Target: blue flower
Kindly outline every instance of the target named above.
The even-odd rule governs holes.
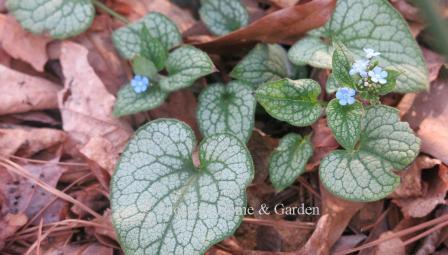
[[[363,49],[366,54],[366,56],[368,59],[372,59],[371,58],[379,56],[382,53],[378,52],[377,52],[373,49],[369,48],[365,48]]]
[[[369,64],[369,60],[368,60],[363,59],[355,61],[353,64],[349,72],[350,76],[351,75],[359,74],[363,78],[367,77],[367,68]]]
[[[372,81],[376,83],[385,84],[387,83],[387,81],[386,79],[388,75],[388,73],[382,69],[383,68],[377,66],[372,70],[368,72],[368,74],[371,78]]]
[[[131,85],[133,89],[137,94],[145,92],[148,89],[150,82],[148,77],[139,75],[135,75],[131,81]]]
[[[355,103],[355,96],[356,92],[354,89],[345,87],[341,87],[343,88],[339,88],[336,94],[336,98],[339,100],[339,104],[342,105],[350,105],[354,103]]]

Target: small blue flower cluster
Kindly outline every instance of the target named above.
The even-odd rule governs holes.
[[[353,63],[349,73],[351,76],[358,75],[361,77],[358,84],[368,87],[373,83],[383,85],[387,83],[387,79],[388,73],[380,67],[375,64],[371,64],[371,60],[375,57],[378,57],[381,53],[369,48],[364,48],[365,56],[367,58],[357,60]],[[343,87],[339,88],[336,94],[336,98],[339,100],[340,105],[350,105],[355,103],[355,98],[356,92],[353,88]]]
[[[378,83],[382,85],[387,84],[387,79],[388,73],[379,66],[375,66],[372,68],[370,60],[382,54],[374,50],[369,48],[363,50],[366,54],[366,59],[361,59],[354,62],[349,72],[351,76],[358,74],[360,75],[365,86],[369,86],[369,80],[374,83]]]
[[[148,88],[150,84],[150,81],[148,77],[140,75],[135,75],[131,81],[131,85],[134,91],[138,94],[145,92]]]

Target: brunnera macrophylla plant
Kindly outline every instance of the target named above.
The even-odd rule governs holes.
[[[215,67],[207,54],[192,46],[186,45],[178,46],[182,43],[181,36],[175,24],[165,16],[159,13],[151,13],[134,23],[119,29],[113,33],[113,41],[118,50],[123,57],[132,61],[133,71],[135,75],[130,82],[121,88],[117,95],[117,101],[114,110],[115,116],[120,116],[132,114],[156,108],[161,105],[169,94],[171,92],[191,86],[198,79],[215,71]],[[163,75],[160,71],[166,71]]]
[[[310,126],[326,113],[328,125],[342,148],[329,153],[321,162],[319,169],[320,180],[327,189],[342,198],[357,201],[372,201],[382,199],[392,192],[401,180],[394,172],[405,168],[418,154],[420,142],[406,123],[399,121],[398,110],[381,104],[380,97],[391,92],[413,92],[425,89],[428,84],[428,76],[421,52],[400,15],[384,0],[338,0],[336,8],[329,22],[322,28],[310,32],[308,36],[298,41],[288,52],[280,45],[259,43],[231,71],[230,76],[233,80],[225,85],[220,83],[212,84],[200,93],[197,111],[199,128],[204,137],[198,145],[192,129],[178,120],[160,119],[147,123],[138,129],[122,154],[111,182],[111,202],[113,223],[120,243],[126,254],[202,254],[211,246],[232,234],[242,221],[242,208],[246,206],[246,188],[253,179],[254,171],[252,159],[245,145],[254,128],[256,101],[273,117],[294,126]],[[215,71],[215,67],[207,54],[192,46],[182,45],[182,39],[177,27],[170,19],[159,13],[150,13],[132,24],[96,0],[33,0],[23,1],[7,0],[7,8],[25,28],[35,33],[45,33],[57,38],[65,38],[79,34],[90,26],[97,7],[120,19],[127,25],[113,32],[113,42],[122,57],[132,62],[133,78],[118,93],[114,112],[118,117],[152,109],[162,104],[170,92],[191,86],[196,80]],[[305,170],[305,166],[313,153],[310,136],[291,133],[284,136],[271,156],[269,164],[270,181],[276,190],[287,189]],[[247,12],[239,0],[202,0],[199,14],[212,33],[222,35],[248,24]],[[329,103],[320,101],[321,86],[312,79],[298,79],[300,66],[305,64],[333,70],[324,90],[336,94]]]
[[[357,201],[373,201],[381,199],[391,193],[400,182],[400,178],[393,171],[403,169],[413,161],[419,152],[420,141],[414,134],[407,123],[400,122],[397,109],[380,104],[379,97],[394,90],[399,72],[390,67],[383,67],[380,57],[381,53],[369,48],[364,50],[366,56],[356,60],[343,44],[335,42],[333,48],[332,65],[333,69],[332,78],[336,88],[336,98],[330,101],[325,108],[328,124],[334,136],[343,149],[332,152],[321,161],[319,172],[321,182],[331,192],[345,199]],[[314,81],[305,79],[295,80],[284,79],[263,84],[256,91],[256,99],[273,117],[296,126],[308,126],[319,118],[324,108],[317,98],[320,93],[320,86]],[[308,140],[292,133],[283,138],[271,157],[269,168],[271,181],[274,187],[280,190],[288,186],[304,171],[306,162],[313,155]]]

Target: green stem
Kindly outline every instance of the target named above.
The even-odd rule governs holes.
[[[103,11],[107,13],[118,20],[119,20],[125,24],[129,24],[130,22],[127,18],[121,15],[114,11],[104,4],[98,0],[92,0],[92,3],[97,7]]]

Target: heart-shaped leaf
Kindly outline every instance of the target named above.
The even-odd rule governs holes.
[[[253,130],[256,101],[250,86],[239,81],[232,81],[226,86],[219,84],[213,85],[203,90],[199,98],[197,117],[199,121],[199,126],[202,133],[205,137],[220,133],[230,133],[234,135],[244,142],[248,141]]]
[[[249,16],[247,11],[244,5],[238,0],[201,0],[201,7],[199,11],[202,20],[211,32],[216,35],[224,35],[229,33],[242,27],[247,25],[249,20]]]
[[[7,0],[6,4],[8,9],[25,29],[37,34],[43,34],[47,33],[54,38],[62,39],[77,35],[89,28],[95,15],[95,9],[90,0],[30,0],[26,1],[14,0]]]
[[[121,156],[111,183],[112,219],[121,244],[126,254],[203,254],[207,248],[232,234],[242,221],[242,208],[246,206],[245,189],[252,179],[254,174],[252,159],[245,145],[232,135],[224,134],[215,135],[207,138],[199,145],[199,169],[194,166],[192,156],[196,143],[193,131],[185,124],[176,120],[160,119],[149,123],[138,130]]]
[[[127,26],[121,28],[113,32],[113,41],[115,46],[123,57],[127,59],[132,59],[138,54],[140,54],[142,50],[141,32],[144,24],[148,30],[151,37],[160,41],[167,51],[172,48],[181,44],[182,40],[180,33],[176,25],[168,18],[160,13],[154,12],[148,14],[138,21]]]
[[[345,149],[350,150],[354,148],[356,144],[359,139],[361,131],[361,123],[363,112],[363,107],[361,103],[357,101],[351,105],[340,105],[338,99],[332,99],[329,103],[326,109],[328,126],[331,128],[334,135],[339,144],[341,144]]]
[[[321,91],[320,86],[316,81],[309,79],[294,80],[286,79],[270,82],[261,85],[256,91],[256,99],[272,117],[287,122],[292,125],[299,126],[308,126],[315,122],[320,116],[322,109],[317,99]]]
[[[146,92],[140,93],[136,93],[130,84],[128,84],[121,88],[118,93],[113,112],[115,116],[121,116],[128,115],[144,111],[150,110],[156,108],[162,104],[168,95],[168,93],[161,90],[157,84],[152,83]]]
[[[375,201],[383,198],[392,192],[399,183],[399,177],[392,172],[392,170],[400,170],[404,168],[413,161],[418,154],[420,145],[420,140],[414,134],[407,123],[399,121],[397,110],[387,106],[378,105],[368,107],[362,121],[362,129],[359,147],[356,151],[348,151],[340,150],[334,151],[325,157],[322,161],[320,167],[320,178],[325,187],[333,193],[345,199],[359,201]]]
[[[312,156],[313,152],[312,146],[308,138],[302,138],[300,135],[291,133],[282,138],[278,146],[271,156],[269,164],[269,173],[271,182],[275,189],[279,191],[291,185],[297,178],[300,175],[305,171],[305,166],[310,157]]]
[[[382,65],[396,68],[401,74],[398,78],[395,92],[409,92],[425,90],[429,85],[427,68],[420,49],[409,30],[408,26],[401,16],[390,4],[387,0],[339,0],[331,18],[323,28],[313,31],[309,36],[299,41],[290,49],[289,56],[291,61],[296,64],[306,63],[321,68],[331,68],[331,49],[328,44],[321,40],[320,36],[326,38],[330,41],[338,41],[342,43],[358,58],[364,55],[363,48],[372,48],[381,53],[380,57]]]
[[[183,46],[174,50],[169,56],[166,62],[166,68],[169,75],[161,79],[160,86],[164,91],[173,91],[191,86],[198,78],[205,76],[215,71],[214,64],[206,53],[192,46]]]
[[[281,46],[274,44],[257,44],[239,64],[231,71],[230,76],[236,79],[244,81],[250,84],[256,89],[261,84],[270,81],[279,80],[279,79],[291,77],[292,73],[292,67],[287,57],[286,51]]]

